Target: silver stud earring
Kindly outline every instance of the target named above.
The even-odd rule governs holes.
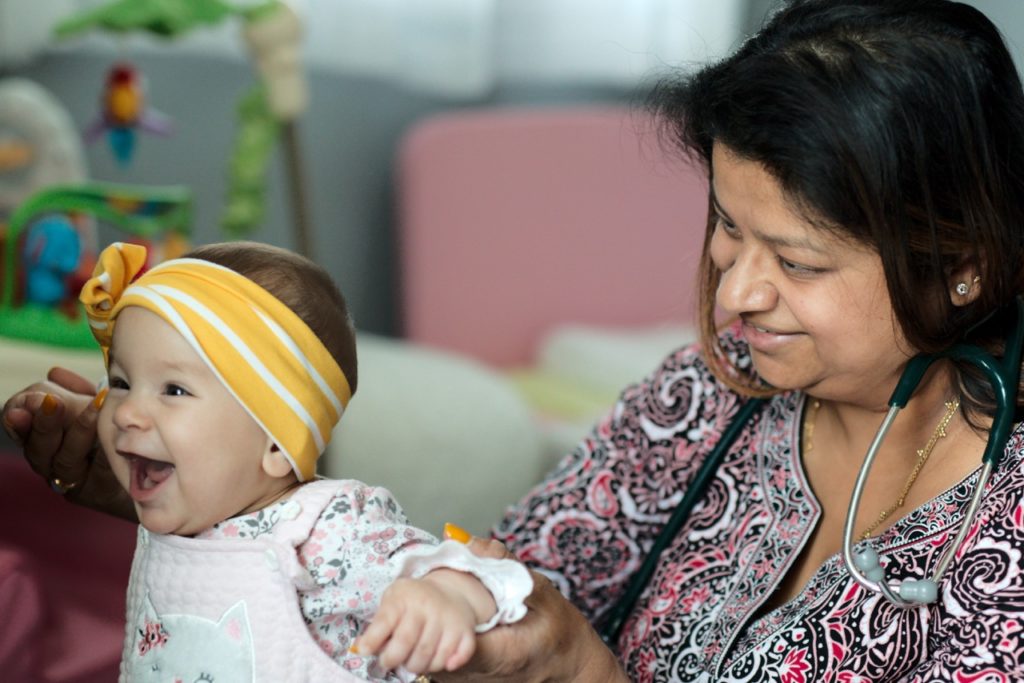
[[[955,287],[955,291],[958,295],[962,296],[966,296],[970,291],[973,285],[979,283],[981,279],[980,276],[975,276],[971,283],[963,282],[958,283]]]

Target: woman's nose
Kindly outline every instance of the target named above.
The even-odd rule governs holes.
[[[722,309],[731,314],[740,314],[771,310],[777,303],[778,292],[770,277],[770,266],[765,261],[766,256],[749,250],[741,250],[735,256],[723,269],[715,301]]]

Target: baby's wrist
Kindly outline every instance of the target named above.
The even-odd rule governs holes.
[[[512,624],[523,618],[527,612],[525,601],[534,589],[533,580],[528,570],[521,564],[512,560],[478,557],[465,545],[448,539],[437,546],[427,546],[415,548],[404,554],[398,569],[398,576],[415,579],[424,577],[430,572],[441,568],[464,572],[475,580],[489,593],[486,610],[475,610],[478,614],[489,610],[496,605],[490,619],[476,626],[476,633],[486,632],[498,624]],[[474,590],[476,584],[470,584],[469,590]]]
[[[423,576],[421,580],[428,581],[439,587],[449,595],[455,598],[464,600],[472,609],[477,625],[489,622],[495,615],[497,608],[493,595],[476,577],[468,573],[453,569],[441,567],[432,570]]]

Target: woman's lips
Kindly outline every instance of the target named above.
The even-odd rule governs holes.
[[[792,341],[799,333],[780,332],[767,327],[763,327],[748,321],[743,321],[742,326],[743,335],[752,349],[762,352],[773,352]]]
[[[141,502],[153,497],[161,486],[173,473],[175,468],[173,464],[148,458],[141,456],[128,454],[124,455],[130,462],[130,494],[134,501]]]

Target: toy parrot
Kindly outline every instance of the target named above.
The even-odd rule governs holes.
[[[169,134],[173,129],[169,117],[146,106],[144,89],[141,76],[132,65],[122,62],[116,64],[110,69],[101,98],[101,115],[86,131],[86,141],[91,144],[106,132],[110,146],[116,160],[122,165],[126,165],[131,159],[134,151],[136,130],[163,135]]]

